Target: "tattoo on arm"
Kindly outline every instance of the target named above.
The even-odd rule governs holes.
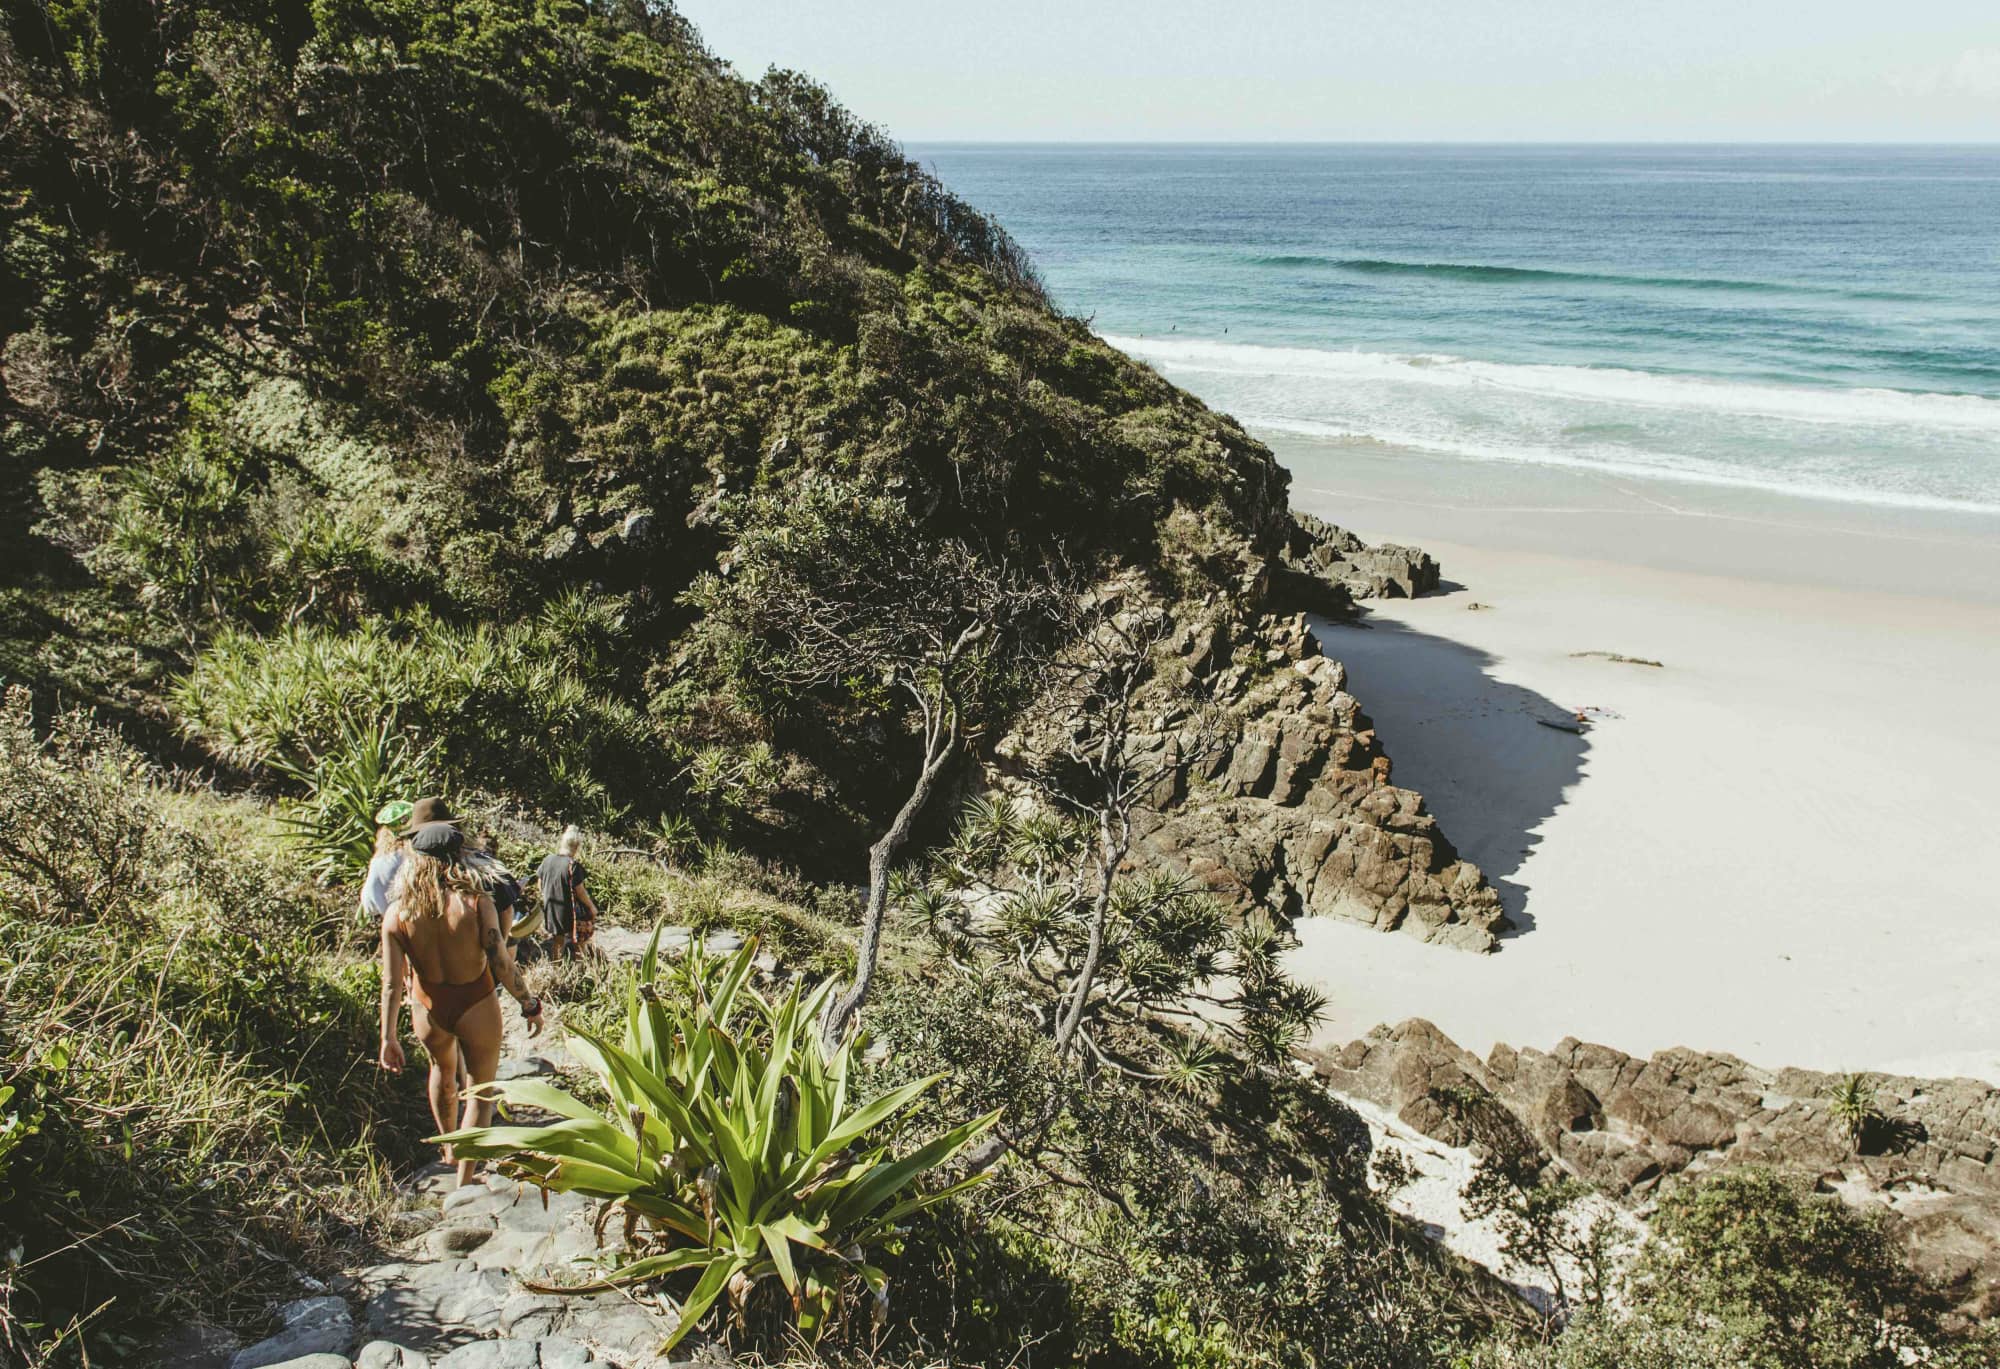
[[[485,954],[495,981],[504,985],[516,998],[524,1001],[530,997],[526,987],[511,956],[507,951],[497,926],[489,926],[483,930],[482,937]]]

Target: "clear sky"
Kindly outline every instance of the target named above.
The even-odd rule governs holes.
[[[1851,140],[2000,142],[2000,0],[1237,0],[1233,4],[1183,0],[679,0],[712,49],[750,77],[775,64],[802,70],[827,83],[847,106],[907,142],[942,140]]]

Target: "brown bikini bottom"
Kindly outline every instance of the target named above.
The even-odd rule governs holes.
[[[489,967],[472,981],[458,984],[442,984],[429,981],[419,973],[414,975],[414,995],[423,1004],[434,1023],[448,1032],[455,1033],[456,1026],[466,1012],[494,993],[496,986]]]

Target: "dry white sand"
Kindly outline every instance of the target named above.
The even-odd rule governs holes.
[[[1293,966],[1331,996],[1323,1041],[1351,1040],[1376,1024],[1421,1015],[1481,1054],[1497,1041],[1545,1048],[1570,1035],[1640,1054],[1673,1045],[1732,1052],[1758,1064],[2000,1076],[2000,517],[1873,511],[1766,496],[1270,438],[1295,476],[1294,503],[1374,540],[1415,541],[1441,558],[1450,593],[1379,605],[1362,626],[1326,634],[1394,761],[1394,779],[1422,791],[1450,838],[1488,873],[1519,926],[1495,956],[1465,954],[1331,920],[1302,920]],[[1535,724],[1583,705],[1617,712],[1579,737]],[[1657,669],[1577,654],[1609,651],[1663,662]]]

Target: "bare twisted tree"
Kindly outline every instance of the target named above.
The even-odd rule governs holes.
[[[902,501],[841,480],[812,477],[784,493],[743,500],[732,516],[738,542],[724,572],[700,580],[688,597],[705,612],[704,632],[741,674],[765,688],[798,698],[831,691],[901,716],[919,744],[919,764],[905,799],[868,854],[868,883],[853,985],[833,1004],[823,1028],[828,1041],[837,1039],[868,995],[878,962],[890,871],[953,758],[987,723],[989,706],[1060,599],[1047,583],[984,561],[965,541],[920,532]]]
[[[1136,812],[1165,804],[1188,769],[1223,745],[1222,721],[1213,703],[1192,693],[1177,675],[1184,668],[1167,648],[1174,621],[1160,605],[1133,599],[1121,586],[1112,586],[1089,598],[1072,601],[1062,635],[1075,644],[1046,665],[1048,686],[1035,707],[1047,722],[1051,743],[1031,777],[1047,797],[1088,824],[1095,836],[1088,870],[1090,903],[1084,957],[1066,990],[1054,1037],[1059,1058],[1066,1057],[1085,1018],[1100,967],[1118,875],[1132,849]]]

